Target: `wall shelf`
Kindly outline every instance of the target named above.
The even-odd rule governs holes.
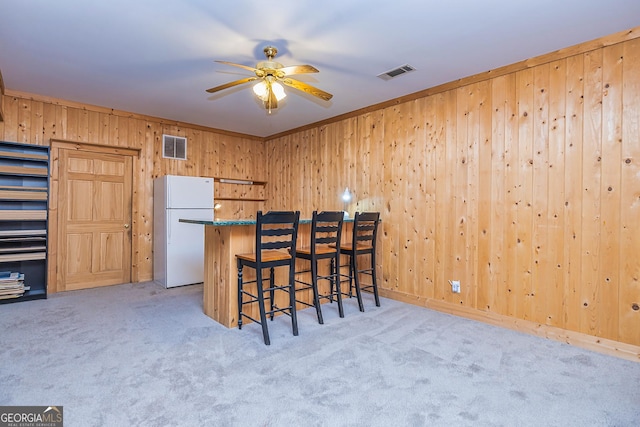
[[[264,181],[257,181],[249,179],[218,177],[214,177],[214,201],[229,201],[252,202],[263,202],[267,200],[265,196],[265,187],[267,183]]]
[[[0,304],[37,299],[47,298],[47,245],[49,181],[49,147],[0,141]]]

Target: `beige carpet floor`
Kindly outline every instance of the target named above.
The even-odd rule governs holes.
[[[640,364],[383,298],[381,308],[376,308],[369,294],[365,300],[366,313],[359,312],[354,299],[345,303],[346,318],[338,318],[336,306],[324,306],[325,325],[318,325],[313,308],[299,311],[300,336],[292,336],[288,318],[278,318],[269,324],[272,346],[264,346],[259,325],[247,325],[243,330],[227,329],[202,314],[202,287],[198,285],[168,289],[151,282],[55,294],[46,300],[0,305],[0,405],[63,405],[65,426],[532,426],[640,426]]]

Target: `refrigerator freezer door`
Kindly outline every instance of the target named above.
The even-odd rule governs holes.
[[[165,181],[166,203],[166,207],[175,209],[178,208],[184,208],[191,209],[196,208],[213,209],[214,203],[214,179],[210,178],[183,176],[164,176]]]
[[[204,225],[181,223],[179,219],[213,220],[213,209],[166,209],[166,241],[165,284],[166,288],[204,282]]]

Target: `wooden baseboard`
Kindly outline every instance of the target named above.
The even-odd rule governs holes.
[[[380,296],[454,315],[469,319],[534,335],[545,338],[563,342],[578,347],[632,361],[640,362],[640,346],[633,345],[616,341],[567,330],[556,327],[488,312],[479,311],[468,307],[464,307],[438,300],[419,297],[395,291],[380,289]]]

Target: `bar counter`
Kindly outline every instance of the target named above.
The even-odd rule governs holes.
[[[238,306],[236,254],[254,252],[256,219],[238,219],[206,221],[202,220],[180,219],[181,222],[204,225],[205,229],[204,254],[204,285],[203,306],[205,314],[225,326],[231,328],[237,326]],[[308,246],[309,242],[312,219],[299,219],[299,226],[297,243],[299,247]],[[276,281],[280,283],[287,280],[286,268],[277,268],[276,273]],[[245,269],[245,278],[250,280],[255,278],[253,269]],[[345,235],[349,235],[351,227],[343,227],[342,237],[345,242]],[[345,218],[345,225],[353,222],[353,218]],[[256,313],[248,313],[257,316],[257,307],[255,307]]]

